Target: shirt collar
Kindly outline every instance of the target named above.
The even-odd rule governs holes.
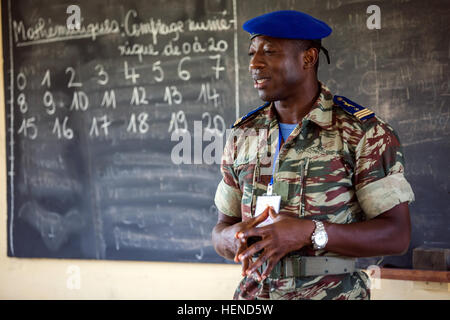
[[[309,113],[305,116],[303,120],[304,124],[309,122],[313,122],[325,130],[329,130],[332,125],[332,112],[334,103],[333,100],[333,96],[331,92],[323,83],[319,81],[320,88],[320,92],[319,96],[313,105]],[[278,125],[278,123],[275,108],[273,102],[265,104],[269,107],[265,111],[267,116],[266,121],[266,125],[268,125],[272,128]]]
[[[303,121],[308,120],[313,122],[325,130],[329,130],[332,125],[332,117],[333,113],[332,113],[334,101],[333,103],[333,96],[330,91],[323,83],[319,81],[321,89],[320,93],[318,98],[312,107],[310,112],[304,117]]]

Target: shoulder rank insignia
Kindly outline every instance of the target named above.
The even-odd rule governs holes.
[[[348,113],[352,114],[360,120],[362,121],[366,120],[375,116],[374,112],[366,108],[359,105],[347,98],[342,96],[334,96],[333,101]]]
[[[234,124],[230,127],[233,128],[251,117],[252,115],[256,114],[256,113],[270,104],[270,102],[268,102],[263,105],[254,110],[253,110],[244,116],[236,120]]]

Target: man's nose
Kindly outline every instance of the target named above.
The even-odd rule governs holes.
[[[262,58],[261,54],[260,54],[257,52],[255,52],[251,58],[250,60],[249,67],[249,71],[251,71],[255,69],[260,69],[265,66],[264,60]]]

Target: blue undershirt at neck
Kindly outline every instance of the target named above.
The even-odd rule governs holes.
[[[281,131],[282,136],[284,141],[286,141],[291,133],[296,128],[297,124],[293,124],[279,123]]]

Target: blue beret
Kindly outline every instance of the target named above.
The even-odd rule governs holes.
[[[243,24],[243,29],[251,34],[252,38],[258,35],[264,35],[278,38],[295,39],[316,40],[324,38],[331,34],[332,30],[327,24],[305,13],[292,10],[284,10],[268,13],[249,20]]]

